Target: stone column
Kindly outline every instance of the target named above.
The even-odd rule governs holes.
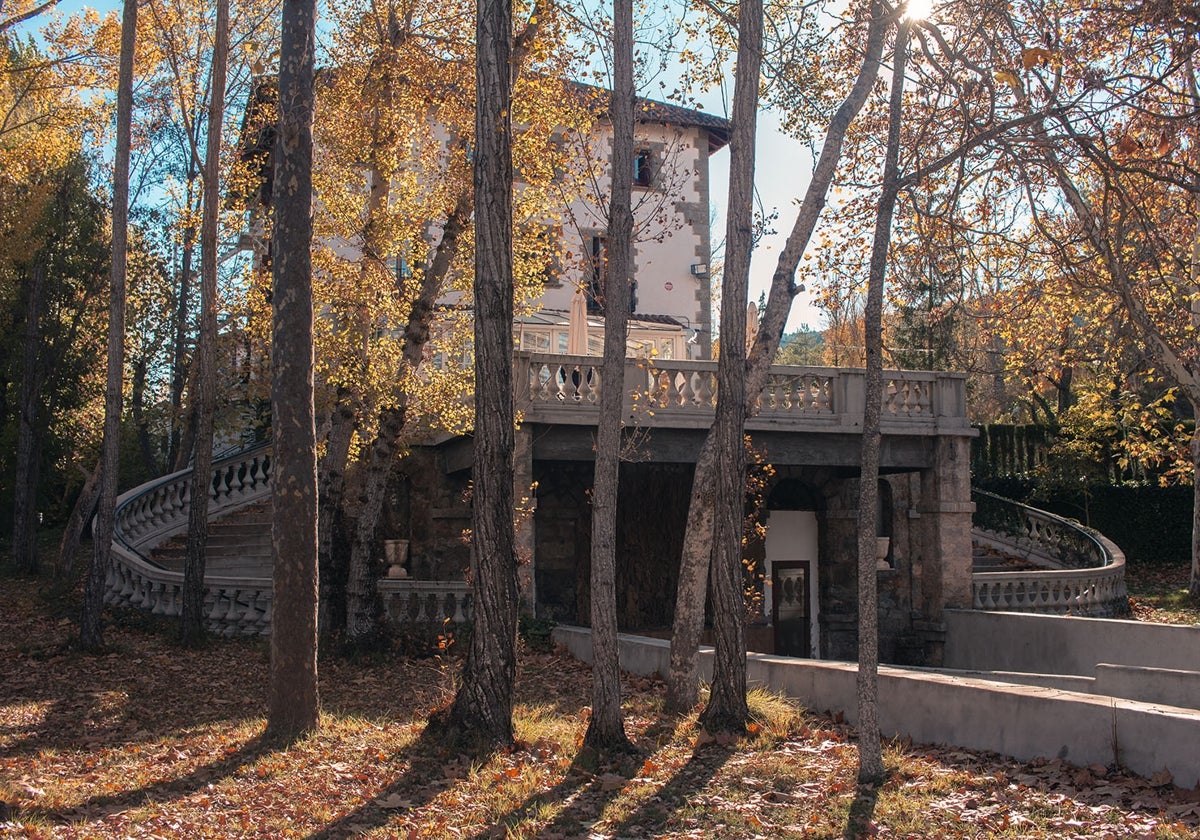
[[[522,425],[515,430],[514,453],[514,496],[516,516],[514,546],[518,562],[520,611],[535,616],[537,603],[534,564],[535,552],[535,532],[536,490],[533,486],[533,457],[532,434],[530,427]]]
[[[940,665],[944,631],[944,610],[948,608],[970,608],[972,604],[972,556],[971,531],[974,506],[970,496],[970,439],[965,436],[939,436],[935,439],[933,467],[921,471],[920,487],[921,559],[922,620],[915,629],[925,634],[928,665]]]
[[[836,492],[826,494],[826,510],[818,516],[823,525],[818,576],[820,586],[818,623],[820,628],[820,658],[857,661],[857,546],[858,524],[857,495],[858,481],[848,479],[835,483]]]

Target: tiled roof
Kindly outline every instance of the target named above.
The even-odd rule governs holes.
[[[709,137],[709,154],[713,153],[728,144],[732,127],[731,123],[728,119],[703,111],[661,101],[638,97],[636,102],[637,118],[644,122],[659,122],[671,125],[686,126],[693,126],[707,129]],[[594,102],[600,110],[607,110],[610,94],[607,89],[575,81],[573,85],[583,92]]]

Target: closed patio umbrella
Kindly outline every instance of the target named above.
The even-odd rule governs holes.
[[[748,304],[747,311],[746,344],[747,352],[751,349],[758,333],[759,325],[759,313],[756,305],[753,301]]]
[[[581,289],[577,289],[573,296],[569,315],[567,351],[569,355],[588,355],[588,327],[585,295]]]

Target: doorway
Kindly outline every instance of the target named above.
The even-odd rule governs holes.
[[[770,510],[765,550],[767,577],[770,583],[770,597],[766,599],[774,633],[774,652],[783,655],[816,658],[819,649],[817,581],[818,557],[818,525],[816,512],[811,510]]]

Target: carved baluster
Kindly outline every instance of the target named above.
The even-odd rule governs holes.
[[[213,614],[218,601],[218,591],[206,586],[202,608],[202,612],[206,629],[211,633],[216,632],[217,629],[213,620]]]
[[[230,602],[225,589],[221,588],[211,590],[212,600],[212,605],[208,610],[207,614],[209,625],[215,632],[219,632],[230,610]]]
[[[270,475],[270,452],[264,452],[255,458],[254,463],[254,485],[256,489],[260,486],[264,486],[269,483]]]
[[[229,485],[228,495],[231,500],[240,500],[245,494],[249,471],[249,464],[243,460],[229,466],[228,486]]]
[[[106,574],[103,601],[107,604],[115,604],[119,602],[122,585],[120,572],[116,564],[110,564]]]
[[[544,401],[549,399],[548,389],[550,381],[553,377],[544,364],[531,362],[528,385],[531,400]]]
[[[263,606],[260,612],[258,628],[258,635],[267,637],[270,633],[273,613],[273,599],[270,593],[263,593]]]
[[[588,402],[596,405],[599,401],[603,387],[603,382],[601,368],[596,365],[589,365],[586,379],[588,388]]]
[[[250,590],[247,607],[238,624],[239,633],[243,635],[256,635],[263,613],[263,609],[260,600],[262,593],[258,590]]]
[[[701,373],[703,384],[703,405],[709,408],[715,408],[717,400],[718,390],[718,379],[715,371],[706,371]]]

